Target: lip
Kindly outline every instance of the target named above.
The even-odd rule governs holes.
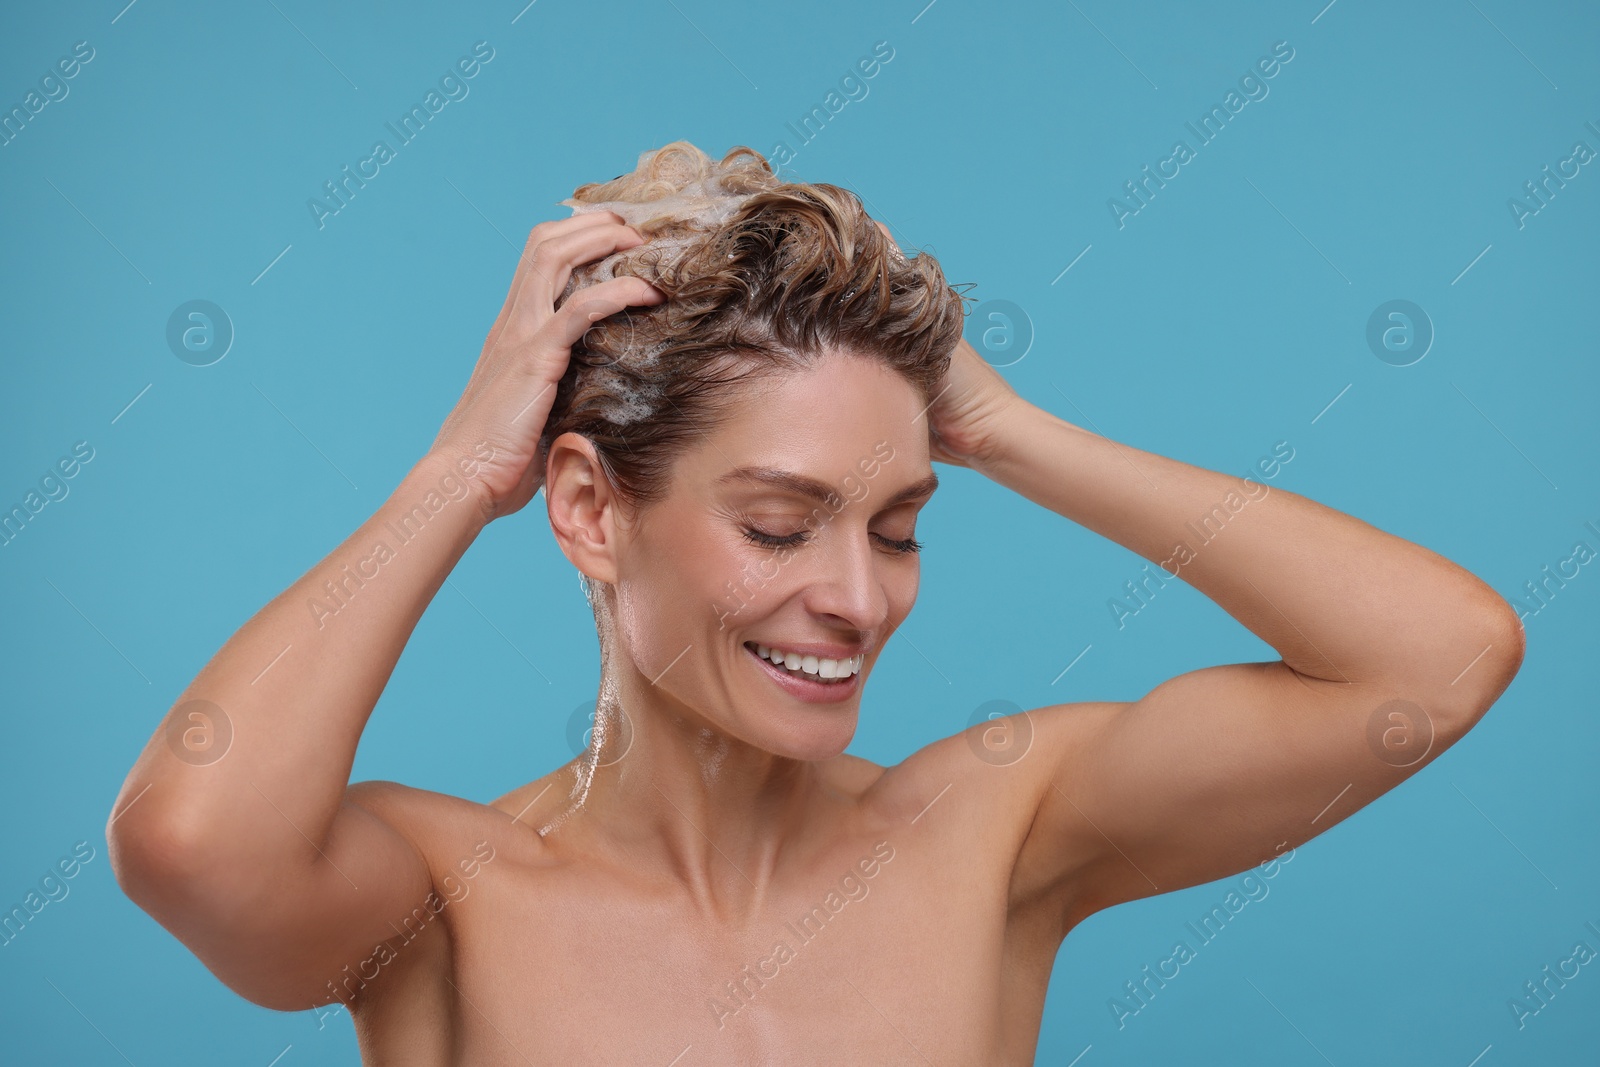
[[[837,703],[848,699],[859,692],[862,672],[856,671],[847,682],[829,684],[814,682],[789,672],[760,657],[755,649],[742,645],[742,649],[756,662],[758,667],[791,695],[804,702],[813,703]],[[798,654],[801,649],[793,649]],[[847,658],[841,656],[829,658]]]
[[[776,647],[786,652],[793,652],[801,656],[814,655],[820,658],[829,658],[839,660],[851,658],[858,655],[864,655],[870,648],[870,644],[798,644],[769,642],[751,639],[750,644],[755,645],[766,644],[769,648]]]

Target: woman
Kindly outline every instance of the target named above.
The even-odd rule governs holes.
[[[107,830],[122,888],[245,998],[280,1010],[349,1006],[367,1063],[725,1063],[1022,1064],[1032,1061],[1051,967],[1066,933],[1094,911],[1268,864],[1399,784],[1468,731],[1510,682],[1523,656],[1517,616],[1485,583],[1438,555],[1315,502],[1116,443],[1030,405],[960,339],[963,305],[929,255],[907,256],[836,186],[779,183],[759,154],[739,148],[717,163],[683,141],[643,156],[635,173],[576,192],[573,218],[537,225],[466,389],[429,452],[353,537],[240,628],[191,684],[130,773]],[[867,676],[916,599],[916,516],[937,485],[930,461],[966,466],[1180,574],[1280,652],[1281,661],[1215,666],[1172,678],[1138,700],[1051,705],[942,738],[887,769],[848,754]],[[516,512],[543,486],[553,534],[590,594],[602,651],[593,741],[578,759],[486,805],[384,781],[347,784],[360,733],[417,619],[484,525]],[[232,734],[220,756],[197,757],[185,737],[225,724]],[[1188,525],[1200,516],[1227,527],[1197,549]]]

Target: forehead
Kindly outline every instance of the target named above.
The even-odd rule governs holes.
[[[770,376],[753,385],[721,426],[708,436],[699,458],[704,472],[718,475],[739,466],[759,465],[821,476],[854,466],[860,460],[891,451],[902,460],[905,480],[928,470],[927,402],[915,386],[886,364],[870,358],[835,352],[823,356],[807,367]]]
[[[868,443],[888,438],[896,449],[929,442],[925,397],[896,370],[874,358],[833,351],[801,369],[767,376],[753,385],[714,438],[731,445],[779,446],[792,440],[818,445],[823,442]]]

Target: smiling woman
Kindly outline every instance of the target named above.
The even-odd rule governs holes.
[[[1441,557],[1286,490],[1250,501],[1183,575],[1281,653],[1280,662],[1211,666],[1170,679],[1137,700],[1058,705],[1012,716],[998,733],[1030,739],[1015,757],[993,758],[964,733],[938,739],[887,768],[847,754],[875,665],[918,599],[917,517],[937,488],[932,461],[964,466],[1156,562],[1195,517],[1240,488],[1236,479],[1106,440],[1025,403],[960,337],[964,306],[929,255],[905,256],[842,188],[778,182],[762,156],[739,147],[717,162],[682,141],[642,156],[634,173],[576,190],[574,217],[537,225],[465,390],[428,453],[360,530],[236,632],[180,697],[169,718],[197,700],[217,705],[234,727],[224,759],[187,762],[159,727],[126,782],[107,829],[118,883],[234,989],[261,1005],[297,1011],[330,1003],[348,966],[391,960],[349,994],[363,1057],[372,1063],[1020,1064],[1032,1061],[1054,958],[1071,929],[1097,909],[1239,873],[1302,843],[1403,781],[1464,734],[1506,687],[1523,654],[1515,616],[1481,582]],[[599,638],[600,678],[590,745],[572,761],[486,804],[388,782],[348,782],[360,735],[420,615],[485,525],[522,509],[542,487],[555,544],[583,577]],[[319,632],[302,603],[452,471],[466,475],[470,499],[438,511],[329,626]],[[458,858],[481,843],[495,859],[465,896],[407,940],[402,919],[449,883]],[[846,909],[833,881],[870,852],[895,863],[865,905]],[[1429,738],[1423,756],[1389,751],[1394,707]],[[474,730],[477,719],[444,714],[439,731]]]
[[[567,203],[578,217],[613,211],[648,240],[572,270],[558,307],[603,282],[629,277],[645,280],[667,300],[600,320],[573,347],[540,439],[552,527],[564,552],[582,574],[600,635],[603,683],[595,714],[598,736],[621,737],[623,710],[663,702],[764,753],[811,760],[839,756],[854,732],[862,655],[877,648],[910,608],[916,586],[914,515],[938,485],[929,465],[925,413],[960,335],[964,308],[931,256],[905,257],[845,189],[779,182],[758,153],[740,147],[717,163],[684,141],[642,155],[636,171],[607,183],[583,186]],[[569,795],[580,805],[603,752],[575,766]],[[820,718],[765,713],[783,695],[827,713]],[[824,625],[801,614],[795,590],[809,586],[814,604],[832,606]],[[650,688],[629,693],[630,663]],[[877,586],[884,591],[875,604],[861,599]]]

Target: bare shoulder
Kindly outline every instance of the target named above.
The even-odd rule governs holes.
[[[345,799],[374,813],[399,829],[423,833],[452,828],[467,828],[493,811],[489,806],[460,797],[387,780],[367,780],[349,784]]]
[[[538,850],[540,839],[505,810],[507,797],[515,797],[521,789],[488,804],[387,780],[369,780],[350,784],[346,793],[346,801],[366,809],[405,836],[428,862],[436,888],[447,875],[458,875],[463,861],[470,864],[472,856],[482,857],[486,851],[516,851]]]
[[[923,746],[900,763],[886,769],[871,790],[872,802],[893,821],[934,821],[969,841],[987,842],[1010,873],[1010,893],[1014,906],[1033,900],[1050,887],[1043,872],[1060,868],[1058,863],[1037,863],[1037,841],[1030,836],[1042,802],[1070,772],[1072,756],[1084,752],[1094,737],[1126,706],[1123,702],[1091,701],[1049,705],[987,720]]]
[[[877,803],[897,806],[914,805],[913,813],[941,790],[967,784],[976,792],[1010,801],[1038,797],[1049,787],[1060,767],[1062,755],[1088,739],[1125,705],[1120,702],[1081,702],[1049,705],[987,720],[931,742],[884,771],[873,789]]]
[[[865,800],[880,782],[889,769],[873,761],[848,753],[844,753],[830,760],[828,766],[830,785],[840,793],[860,801]]]

